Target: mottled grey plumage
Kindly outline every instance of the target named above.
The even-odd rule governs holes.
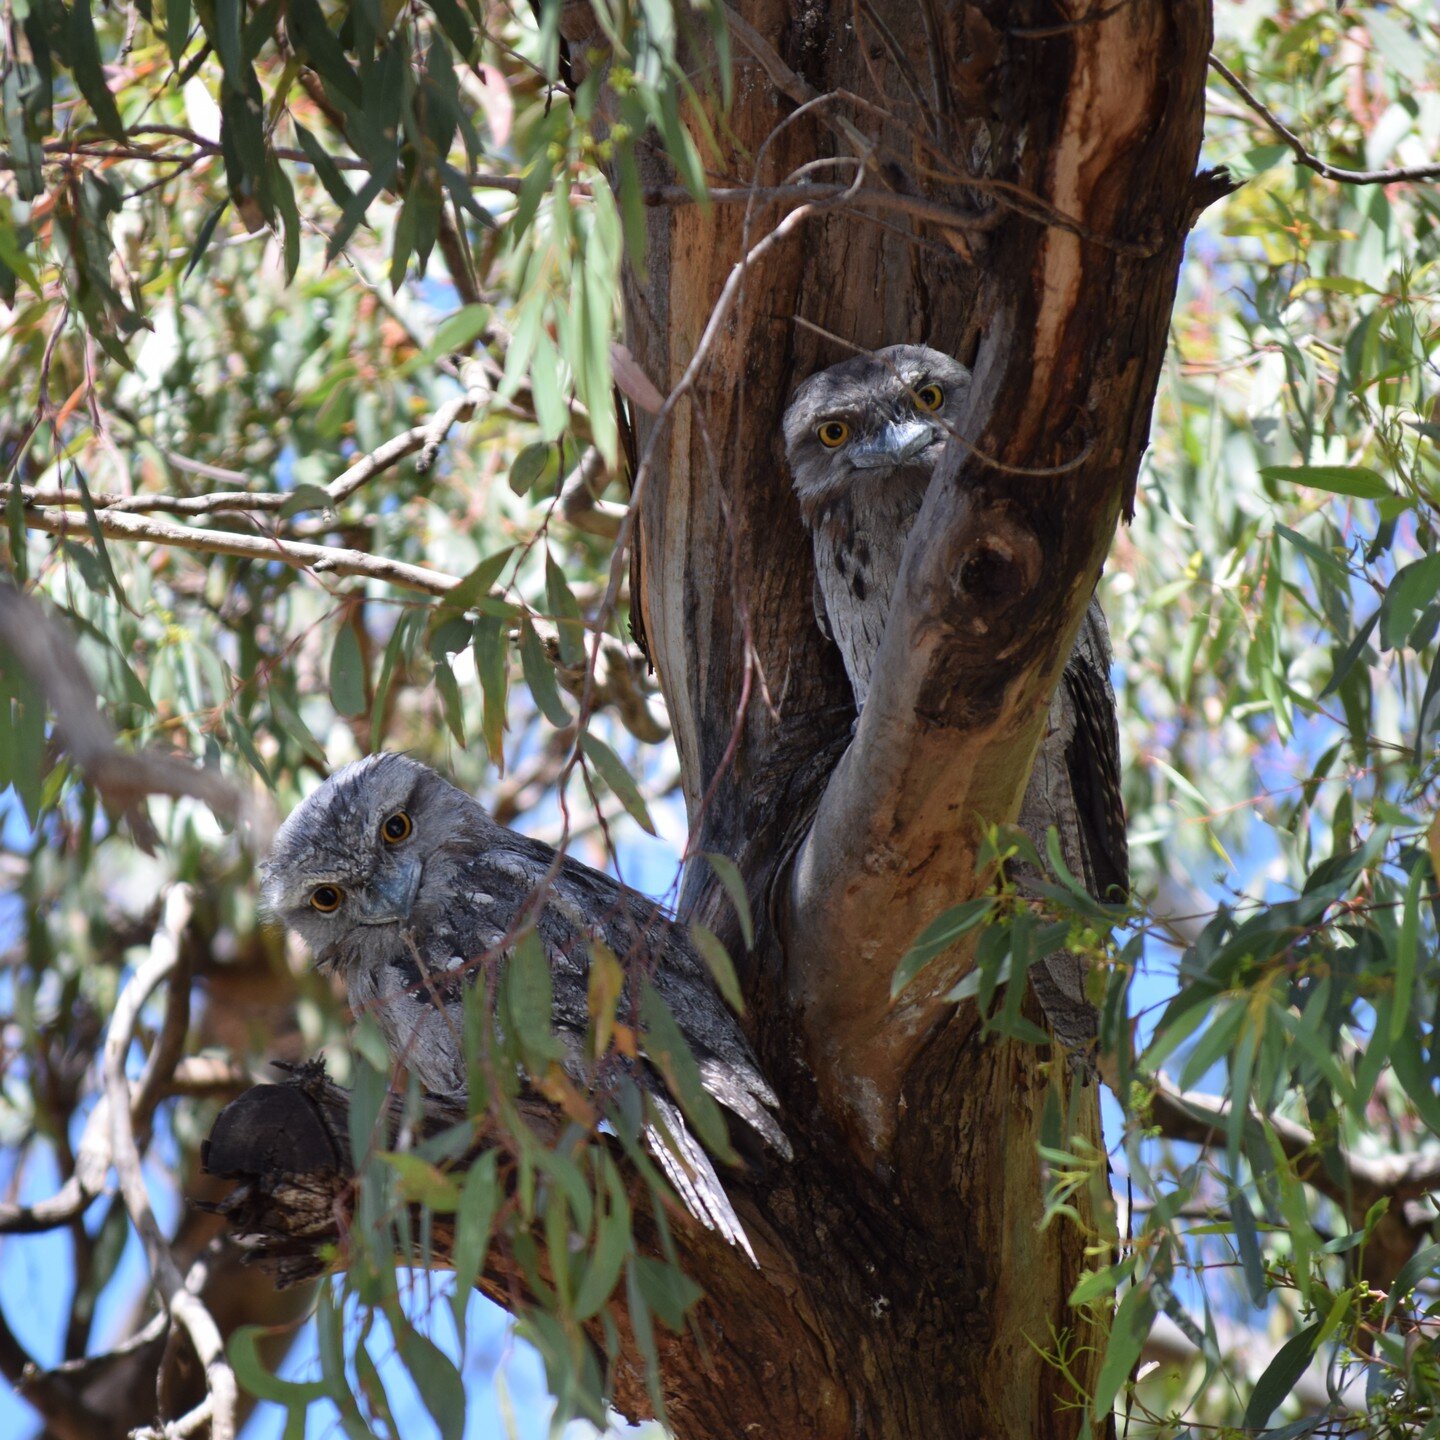
[[[821,626],[839,645],[859,710],[864,705],[906,543],[948,436],[965,415],[971,373],[955,360],[925,346],[898,345],[854,358],[808,377],[798,388],[782,420],[795,489],[813,542],[817,582],[816,607]],[[1118,742],[1108,629],[1097,600],[1092,599],[1054,700],[1018,820],[1043,851],[1045,829],[1056,826],[1067,865],[1099,899],[1128,892],[1128,850],[1120,785]],[[1098,1017],[1084,994],[1084,961],[1069,952],[1057,952],[1029,972],[1056,1037],[1069,1047],[1086,1048],[1096,1037]],[[821,432],[836,421],[849,432],[841,443],[825,445]],[[1023,889],[1040,877],[1023,873],[1016,878]]]
[[[306,943],[320,969],[343,977],[353,1011],[373,1014],[391,1051],[434,1093],[460,1098],[466,1086],[461,1017],[464,986],[474,981],[481,957],[504,959],[524,918],[532,914],[553,978],[553,1028],[567,1051],[566,1068],[581,1083],[593,1082],[584,1053],[590,939],[601,940],[634,971],[648,973],[692,1049],[708,1091],[783,1156],[791,1149],[772,1112],[779,1105],[737,1024],[684,930],[660,914],[656,906],[603,874],[496,823],[477,802],[418,761],[381,753],[347,766],[324,783],[283,823],[264,870],[264,898],[269,909]],[[669,1136],[650,1130],[650,1144],[692,1213],[749,1251],[749,1245],[709,1159],[694,1139],[655,1071],[641,1064],[638,1075]]]

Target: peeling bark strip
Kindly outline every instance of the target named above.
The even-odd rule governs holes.
[[[1104,1324],[1066,1306],[1107,1199],[1101,1175],[1070,1220],[1039,1228],[1047,1182],[1035,1153],[1047,1100],[1096,1141],[1099,1103],[1056,1056],[980,1035],[973,1009],[938,1000],[969,963],[964,953],[941,958],[892,1009],[887,994],[895,961],[928,919],[983,887],[973,870],[980,822],[1015,818],[1046,709],[1122,509],[1129,506],[1161,362],[1183,240],[1193,212],[1210,18],[1207,0],[1132,0],[1131,5],[1003,0],[742,0],[735,96],[711,171],[769,187],[812,175],[919,202],[910,211],[816,200],[750,271],[726,324],[714,326],[689,399],[636,423],[655,464],[638,500],[636,601],[670,708],[696,848],[732,856],[750,887],[757,939],[747,954],[728,904],[700,865],[689,871],[681,911],[720,932],[740,964],[753,1040],[783,1100],[795,1161],[725,1177],[761,1268],[695,1226],[675,1225],[683,1265],[707,1292],[693,1332],[659,1337],[669,1418],[680,1440],[767,1436],[798,1440],[1070,1440],[1083,1429],[1085,1390],[1098,1372]],[[779,419],[797,380],[849,353],[905,340],[935,345],[974,367],[973,411],[935,479],[911,542],[859,729],[840,659],[813,624],[811,552],[785,470]],[[626,277],[627,345],[642,373],[668,394],[687,371],[735,266],[778,221],[773,212],[677,205],[648,211],[646,274]],[[248,1186],[235,1211],[303,1271],[315,1190],[232,1154],[226,1163]],[[617,1403],[633,1416],[645,1407],[642,1369],[627,1350],[614,1373]],[[594,19],[579,1],[565,10],[572,57],[584,57]],[[676,180],[651,153],[643,182],[663,190]],[[493,1292],[515,1274],[500,1255],[482,1284]]]

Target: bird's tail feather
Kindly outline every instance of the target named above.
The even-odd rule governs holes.
[[[698,1060],[702,1082],[706,1090],[759,1135],[778,1155],[787,1160],[794,1158],[792,1146],[772,1111],[779,1109],[779,1102],[773,1091],[755,1068],[744,1069],[711,1057],[704,1057]]]
[[[662,1169],[689,1212],[702,1223],[741,1249],[754,1264],[759,1265],[753,1249],[710,1158],[691,1134],[678,1108],[665,1097],[651,1092],[648,1097],[662,1124],[646,1126],[647,1141]]]

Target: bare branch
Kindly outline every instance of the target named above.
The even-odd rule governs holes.
[[[1222,77],[1293,153],[1297,163],[1329,179],[1351,184],[1384,184],[1440,178],[1440,164],[1361,171],[1334,166],[1322,160],[1309,150],[1301,139],[1291,130],[1213,53],[1209,58],[1209,67]]]
[[[41,1415],[53,1440],[90,1440],[100,1429],[99,1418],[89,1409],[71,1377],[62,1373],[43,1371],[14,1334],[4,1316],[0,1312],[0,1371],[15,1389]]]
[[[154,793],[194,795],[219,813],[249,822],[261,849],[274,823],[267,803],[244,792],[230,779],[151,751],[129,754],[119,751],[87,677],[65,634],[26,598],[0,584],[0,645],[10,643],[12,630],[21,643],[11,645],[24,667],[37,678],[54,708],[78,733],[66,745],[91,782],[111,801],[133,805],[138,797]],[[358,550],[253,536],[180,525],[110,509],[96,510],[97,525],[107,537],[168,545],[178,549],[273,561],[324,573],[373,579],[432,596],[444,596],[460,582],[455,576]],[[595,623],[602,675],[589,707],[612,706],[627,729],[643,742],[658,743],[670,732],[651,707],[654,697],[643,685],[630,651]],[[26,523],[48,533],[88,538],[87,520],[70,511],[30,503],[27,489]],[[561,670],[558,678],[572,693],[583,694],[576,672]],[[542,637],[553,646],[553,630],[544,622],[538,622]],[[0,1232],[7,1228],[5,1208],[0,1206]],[[86,1202],[70,1194],[65,1204]],[[15,614],[7,624],[7,603]],[[48,1228],[48,1219],[32,1228]],[[24,1223],[11,1218],[11,1229]]]
[[[932,159],[952,172],[957,183],[993,195],[1000,204],[1039,223],[1052,226],[1116,252],[1144,259],[1160,248],[1154,243],[1124,240],[1084,222],[1078,215],[1023,187],[991,177],[965,173],[956,168],[951,157],[928,146]],[[825,97],[787,65],[771,44],[729,5],[725,8],[731,32],[759,63],[778,90],[800,105],[812,105]],[[969,214],[912,195],[855,187],[855,202],[895,209],[954,228],[992,228],[993,216]],[[874,162],[877,146],[844,117],[825,107],[816,110],[823,122],[843,138],[862,160],[861,176]],[[882,114],[876,107],[849,92],[834,92],[834,97]],[[886,147],[884,154],[900,163],[908,163],[912,157],[893,156]],[[924,146],[923,136],[915,131],[916,144]]]
[[[206,1306],[188,1288],[153,1213],[141,1168],[141,1156],[132,1118],[132,1100],[125,1064],[141,1011],[153,990],[178,968],[181,939],[194,907],[190,886],[179,883],[168,891],[149,954],[119,996],[105,1043],[103,1065],[105,1091],[109,1104],[113,1161],[126,1208],[146,1250],[152,1279],[171,1316],[183,1325],[206,1372],[212,1440],[234,1440],[237,1396],[236,1380],[224,1356],[224,1342]]]
[[[619,535],[627,507],[601,500],[597,493],[607,479],[604,459],[594,446],[587,448],[574,468],[563,482],[560,495],[560,510],[565,519],[577,529],[608,539],[614,539]]]
[[[81,1213],[99,1191],[88,1192],[76,1176],[71,1176],[54,1195],[32,1205],[0,1204],[0,1234],[33,1234],[60,1227],[68,1223]]]
[[[1116,0],[1116,3],[1093,10],[1077,19],[1043,27],[1012,28],[1007,33],[1014,38],[1033,39],[1053,38],[1108,19],[1125,8],[1133,0]]]
[[[300,569],[382,581],[403,589],[434,596],[445,596],[458,582],[458,578],[430,569],[344,547],[332,547],[179,525],[104,508],[96,512],[97,525],[105,537],[164,545],[199,553],[219,554],[260,561],[278,562]],[[52,534],[84,539],[90,534],[84,519],[60,508],[33,503],[26,492],[25,525]]]
[[[206,1394],[200,1403],[185,1415],[174,1421],[151,1427],[145,1427],[134,1432],[133,1440],[184,1440],[211,1423],[214,1415],[215,1399],[213,1392]]]
[[[387,441],[352,464],[324,488],[332,505],[338,505],[371,479],[419,450],[416,472],[422,474],[431,467],[446,436],[456,423],[468,422],[491,395],[487,387],[471,383],[464,394],[442,404],[431,419]],[[226,511],[278,512],[294,497],[286,491],[237,490],[187,497],[158,494],[124,495],[104,492],[90,496],[98,511],[113,513],[145,513],[158,511],[183,515],[200,515]],[[77,490],[22,488],[27,502],[35,505],[74,508],[84,504]],[[178,468],[231,483],[245,479],[240,474],[167,453],[167,460]]]
[[[1297,1175],[1321,1194],[1338,1203],[1346,1212],[1363,1214],[1379,1198],[1390,1197],[1394,1207],[1440,1188],[1440,1151],[1364,1156],[1336,1147],[1335,1156],[1345,1174],[1333,1175],[1322,1163],[1320,1144],[1306,1127],[1286,1117],[1272,1114],[1266,1117],[1287,1159],[1296,1163]],[[1231,1110],[1230,1103],[1217,1096],[1179,1089],[1162,1074],[1149,1081],[1154,1087],[1150,1109],[1152,1120],[1168,1138],[1204,1145],[1224,1139]],[[1261,1117],[1252,1111],[1249,1121],[1258,1127]]]
[[[431,469],[438,457],[439,450],[450,430],[456,423],[468,422],[493,394],[488,384],[472,383],[465,393],[442,404],[427,425],[422,428],[425,439],[415,466],[417,475],[423,475]],[[357,474],[358,466],[354,466],[328,488],[333,500],[338,502],[370,477]]]
[[[150,794],[193,797],[208,805],[217,815],[265,829],[268,812],[261,803],[226,776],[152,749],[129,754],[118,749],[113,729],[99,707],[98,698],[67,632],[35,602],[10,585],[0,584],[0,650],[8,651],[44,695],[56,717],[56,729],[72,759],[107,802],[126,812],[139,842],[153,844],[153,830],[140,802]],[[84,522],[55,511],[44,515],[61,523],[55,533],[86,533]],[[111,523],[129,520],[118,516]]]

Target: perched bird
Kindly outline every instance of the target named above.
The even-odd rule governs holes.
[[[608,876],[496,823],[480,804],[429,768],[403,755],[381,753],[348,765],[325,781],[281,826],[264,869],[263,894],[267,908],[307,945],[319,970],[342,976],[353,1011],[373,1014],[391,1051],[432,1093],[461,1099],[467,1090],[462,1015],[464,993],[488,961],[508,962],[519,933],[531,922],[549,965],[553,998],[552,1023],[568,1074],[585,1085],[596,1084],[594,1066],[586,1054],[590,941],[604,942],[633,977],[644,974],[669,1008],[696,1061],[704,1088],[782,1157],[791,1149],[773,1113],[779,1106],[737,1023],[684,929]],[[711,1162],[649,1062],[620,1062],[639,1081],[660,1124],[647,1126],[647,1141],[691,1212],[754,1255]],[[634,1018],[622,999],[621,1021]]]
[[[945,442],[964,416],[970,387],[970,370],[949,357],[923,346],[898,345],[861,355],[808,377],[797,389],[783,417],[784,436],[795,489],[812,540],[816,571],[815,611],[822,630],[838,644],[859,710],[863,708],[906,542]]]
[[[859,710],[865,702],[907,540],[946,442],[965,414],[972,379],[966,366],[924,345],[897,345],[858,356],[810,376],[797,389],[783,417],[783,432],[795,490],[813,545],[816,573],[815,609],[821,626],[840,648]],[[1097,898],[1110,901],[1128,893],[1128,848],[1120,782],[1119,749],[1108,628],[1097,600],[1092,598],[1057,691],[1018,820],[1044,853],[1044,831],[1056,825],[1066,864]],[[1084,962],[1069,952],[1057,952],[1029,972],[1053,1031],[1066,1046],[1083,1049],[1096,1038],[1098,1017],[1084,994]],[[1021,889],[1039,876],[1021,874]]]

